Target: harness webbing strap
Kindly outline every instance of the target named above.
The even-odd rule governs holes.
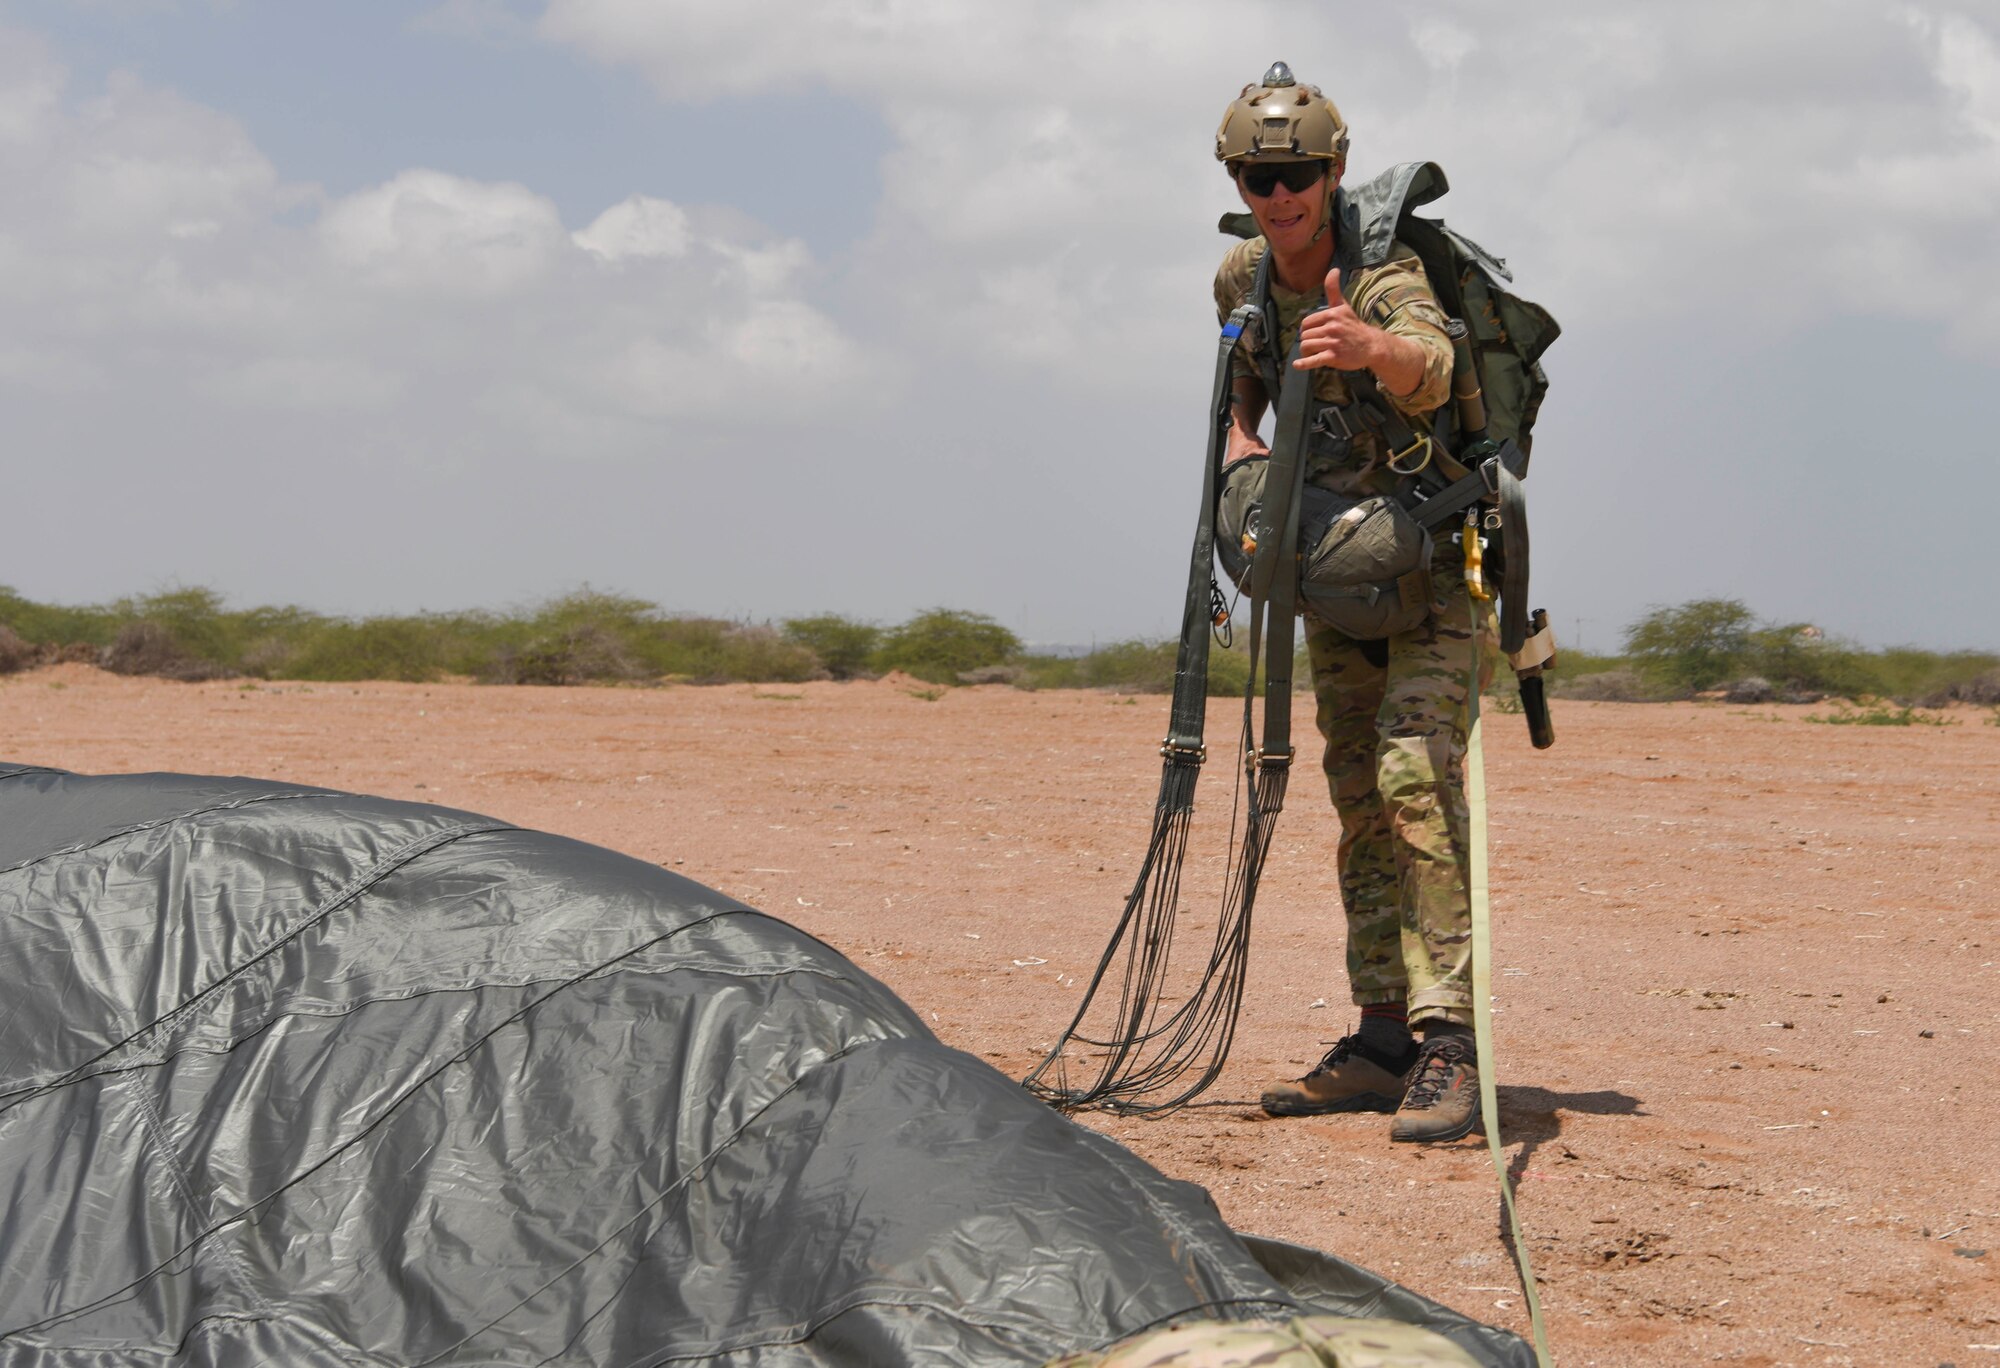
[[[1410,515],[1420,526],[1435,531],[1457,520],[1469,507],[1496,494],[1502,472],[1518,474],[1519,464],[1524,460],[1510,439],[1500,444],[1493,455],[1488,457],[1469,473],[1408,508]],[[1518,515],[1525,526],[1525,499],[1517,477],[1511,497],[1518,505]],[[1522,597],[1526,597],[1524,582]]]
[[[1290,706],[1296,617],[1298,536],[1310,407],[1311,376],[1305,372],[1290,372],[1279,393],[1256,552],[1250,572],[1250,657],[1257,658],[1260,629],[1267,630],[1262,757],[1274,763],[1290,762]],[[1246,695],[1246,730],[1250,701]]]
[[[1484,1133],[1497,1177],[1528,1311],[1538,1365],[1548,1368],[1552,1362],[1535,1279],[1508,1172],[1508,1166],[1499,1131],[1496,1076],[1493,1063],[1491,937],[1487,816],[1480,703],[1479,596],[1468,595],[1474,644],[1469,682],[1469,713],[1465,776],[1469,817],[1469,886],[1471,917],[1472,984],[1475,1042]]]
[[[1282,376],[1278,363],[1278,349],[1281,344],[1278,313],[1270,295],[1270,280],[1274,256],[1267,246],[1256,267],[1248,300],[1256,309],[1260,332],[1253,355],[1266,391],[1266,401],[1275,403],[1282,387]]]
[[[1510,656],[1521,650],[1528,634],[1528,598],[1530,563],[1530,544],[1525,495],[1520,481],[1505,463],[1496,461],[1494,471],[1500,526],[1500,544],[1503,558],[1501,582],[1500,649]]]

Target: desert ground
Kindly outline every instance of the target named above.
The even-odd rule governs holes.
[[[1825,707],[1556,703],[1557,748],[1534,753],[1519,717],[1488,715],[1500,1115],[1559,1364],[2000,1365],[2000,730],[1989,711],[1958,710],[1945,726],[1822,726]],[[446,804],[602,844],[684,873],[816,933],[901,993],[946,1041],[1019,1076],[1067,1021],[1131,883],[1149,823],[1167,701],[1102,693],[928,688],[911,681],[647,688],[509,688],[454,684],[163,683],[62,665],[0,679],[0,758],[91,772],[156,770],[257,775]],[[1296,775],[1258,906],[1248,997],[1230,1066],[1202,1105],[1156,1120],[1082,1116],[1170,1173],[1205,1185],[1237,1228],[1330,1249],[1477,1317],[1526,1331],[1488,1154],[1478,1136],[1435,1149],[1391,1145],[1384,1116],[1267,1120],[1253,1103],[1267,1080],[1301,1073],[1351,1024],[1331,868],[1336,831],[1315,767]],[[1236,706],[1216,704],[1190,871],[1195,926],[1212,928],[1213,884],[1225,844]]]

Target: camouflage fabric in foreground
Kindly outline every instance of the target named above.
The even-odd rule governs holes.
[[[1360,1320],[1329,1317],[1301,1317],[1288,1322],[1202,1322],[1148,1332],[1105,1351],[1061,1358],[1047,1368],[1471,1368],[1475,1361],[1456,1345],[1429,1330],[1391,1320]]]

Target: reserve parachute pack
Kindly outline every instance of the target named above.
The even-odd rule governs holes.
[[[1343,426],[1360,421],[1381,435],[1400,484],[1395,494],[1356,499],[1309,485],[1298,490],[1299,596],[1316,617],[1356,640],[1378,639],[1415,628],[1430,614],[1433,538],[1480,500],[1494,505],[1483,530],[1501,587],[1503,650],[1517,652],[1528,634],[1526,601],[1528,556],[1525,504],[1517,483],[1527,472],[1533,425],[1548,387],[1539,359],[1561,330],[1545,309],[1515,293],[1506,263],[1442,222],[1412,212],[1446,194],[1449,182],[1435,162],[1401,164],[1338,196],[1339,233],[1362,270],[1386,263],[1398,242],[1417,253],[1454,341],[1453,401],[1439,408],[1427,432],[1417,430],[1376,392],[1367,372],[1349,373],[1358,402],[1331,415]],[[1222,476],[1216,545],[1224,570],[1243,587],[1262,523],[1269,462],[1255,456],[1233,464]],[[1258,257],[1251,301],[1267,392],[1275,402],[1279,377],[1268,285],[1270,257]],[[1253,240],[1258,234],[1251,214],[1224,215],[1221,231]],[[1483,470],[1484,490],[1473,490],[1466,482]],[[1325,413],[1315,418],[1315,432],[1326,430]]]
[[[1401,503],[1385,495],[1356,499],[1307,483],[1298,492],[1298,594],[1308,612],[1351,638],[1364,641],[1384,639],[1419,627],[1432,611],[1434,587],[1430,569],[1434,545],[1430,532],[1417,524]],[[1224,472],[1217,515],[1216,555],[1233,582],[1247,589],[1258,537],[1270,506],[1267,494],[1271,463],[1269,457],[1253,456],[1235,462]]]

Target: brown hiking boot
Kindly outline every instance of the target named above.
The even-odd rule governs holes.
[[[1272,1117],[1368,1111],[1393,1112],[1403,1094],[1406,1073],[1382,1062],[1356,1034],[1341,1038],[1310,1073],[1299,1079],[1278,1084],[1262,1093],[1261,1108]],[[1413,1045],[1410,1058],[1417,1057]]]
[[[1447,1034],[1432,1036],[1422,1044],[1409,1085],[1391,1128],[1391,1140],[1422,1143],[1458,1140],[1470,1132],[1479,1119],[1479,1086],[1475,1042],[1469,1035]]]

